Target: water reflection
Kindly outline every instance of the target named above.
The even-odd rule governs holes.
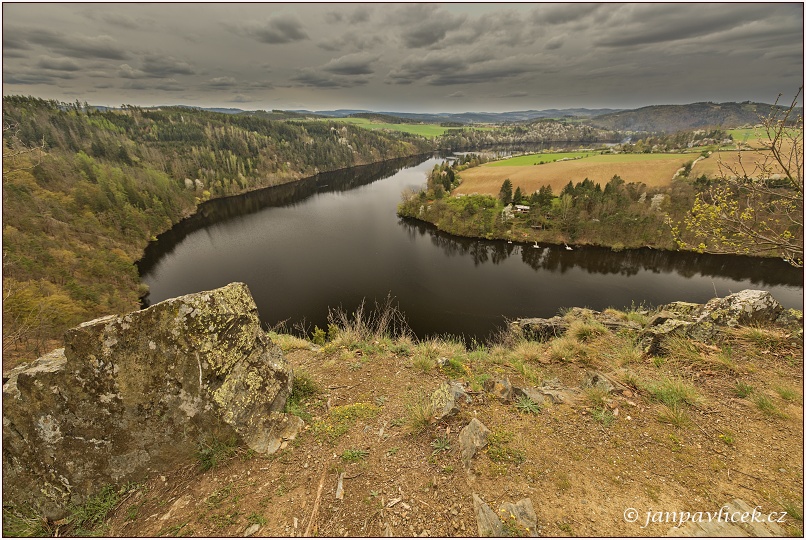
[[[417,165],[431,158],[431,154],[390,160],[383,162],[323,173],[297,181],[250,192],[240,195],[207,201],[199,205],[196,213],[157,237],[157,241],[149,243],[137,265],[140,276],[147,275],[158,262],[173,251],[187,236],[196,231],[237,218],[256,213],[268,207],[297,206],[317,193],[346,192],[389,177],[403,169]]]
[[[535,249],[532,244],[510,243],[498,240],[491,241],[459,237],[438,230],[430,224],[402,217],[400,223],[411,237],[429,235],[433,244],[441,249],[447,256],[468,255],[476,266],[490,262],[497,265],[515,255],[536,271],[546,271],[562,274],[572,269],[581,269],[590,274],[632,276],[644,271],[656,274],[674,273],[687,278],[697,276],[726,278],[738,281],[747,281],[760,287],[782,285],[803,285],[803,272],[779,259],[761,259],[742,256],[701,254],[689,252],[675,252],[646,248],[616,252],[606,248],[581,246],[569,251],[562,246],[544,244]]]

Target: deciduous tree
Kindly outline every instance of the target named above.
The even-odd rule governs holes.
[[[762,125],[768,140],[766,150],[757,161],[749,162],[746,152],[740,153],[737,166],[720,161],[720,179],[698,194],[690,211],[683,222],[673,225],[672,229],[679,247],[703,252],[759,255],[775,253],[794,266],[803,267],[803,186],[803,118],[796,108],[802,92],[801,86],[788,108],[778,107],[780,96],[768,115],[762,118]]]

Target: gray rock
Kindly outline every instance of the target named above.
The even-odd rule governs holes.
[[[243,537],[249,537],[257,533],[260,528],[260,524],[253,524],[247,528],[243,533]]]
[[[496,514],[478,495],[474,493],[473,498],[474,509],[477,518],[478,534],[479,537],[501,537],[506,536],[502,522]]]
[[[656,326],[649,326],[640,334],[640,346],[646,354],[658,355],[662,352],[664,340],[671,336],[677,335],[682,336],[687,335],[688,329],[693,323],[676,319],[669,319]]]
[[[733,327],[752,324],[769,323],[775,321],[784,310],[778,301],[767,291],[755,290],[743,290],[723,298],[713,298],[693,314],[697,323],[707,321],[715,325]]]
[[[582,388],[589,388],[596,387],[608,393],[612,392],[614,390],[614,386],[607,377],[596,371],[587,371],[584,379],[582,383]]]
[[[223,438],[237,437],[258,453],[272,452],[299,427],[299,420],[282,414],[294,377],[281,352],[262,330],[256,307],[246,284],[234,283],[220,289],[167,300],[146,309],[121,316],[110,316],[85,323],[66,332],[64,350],[48,354],[30,365],[13,370],[3,388],[3,504],[28,505],[51,519],[61,519],[68,504],[79,504],[104,485],[143,480],[147,474],[167,470],[193,456],[201,439],[213,435]]]
[[[483,385],[485,391],[504,401],[511,401],[513,398],[513,387],[508,379],[491,379],[486,380]]]
[[[458,413],[460,409],[459,404],[463,401],[467,404],[472,403],[472,399],[464,390],[461,384],[454,382],[444,382],[433,393],[430,398],[430,405],[433,412],[434,418],[438,420]]]
[[[545,401],[545,397],[540,392],[537,388],[529,387],[522,388],[518,387],[513,387],[513,398],[525,397],[529,398],[533,402],[538,404],[542,406]]]
[[[471,461],[478,451],[480,449],[486,446],[490,430],[481,422],[474,417],[467,426],[460,431],[459,438],[460,451],[463,464],[466,469],[470,468]]]
[[[511,323],[513,330],[522,335],[525,339],[535,341],[546,341],[564,335],[568,327],[568,322],[562,317],[556,316],[549,319],[541,318],[537,318],[519,319]]]
[[[521,500],[514,504],[510,503],[504,503],[500,509],[501,513],[513,520],[518,530],[519,535],[525,534],[526,536],[533,537],[537,537],[537,517],[531,499],[527,498]]]

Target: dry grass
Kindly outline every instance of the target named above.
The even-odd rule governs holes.
[[[698,161],[693,167],[689,177],[695,178],[705,174],[710,177],[717,177],[721,175],[719,168],[720,162],[722,163],[722,169],[724,174],[730,176],[730,173],[726,167],[732,168],[735,170],[740,170],[740,159],[748,176],[753,177],[756,170],[756,163],[764,163],[766,158],[768,166],[772,168],[773,174],[782,172],[781,168],[777,164],[773,165],[774,160],[769,157],[769,152],[754,151],[723,151],[715,153],[708,158]]]
[[[544,185],[550,185],[556,195],[570,181],[577,183],[587,178],[603,186],[615,175],[619,175],[627,182],[643,182],[649,187],[660,187],[669,185],[674,175],[683,164],[693,159],[691,155],[682,155],[663,159],[648,161],[613,163],[597,163],[584,160],[550,163],[542,165],[524,166],[477,167],[461,172],[462,184],[453,192],[459,194],[469,194],[473,193],[497,195],[504,180],[509,177],[515,187],[519,186],[526,193],[534,192]]]

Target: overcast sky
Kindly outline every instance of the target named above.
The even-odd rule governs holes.
[[[115,4],[3,3],[3,93],[111,106],[180,104],[253,109],[322,109],[345,108],[415,112],[503,111],[576,107],[634,108],[647,105],[709,101],[774,101],[779,92],[790,97],[803,82],[803,3],[638,4],[334,4]]]

